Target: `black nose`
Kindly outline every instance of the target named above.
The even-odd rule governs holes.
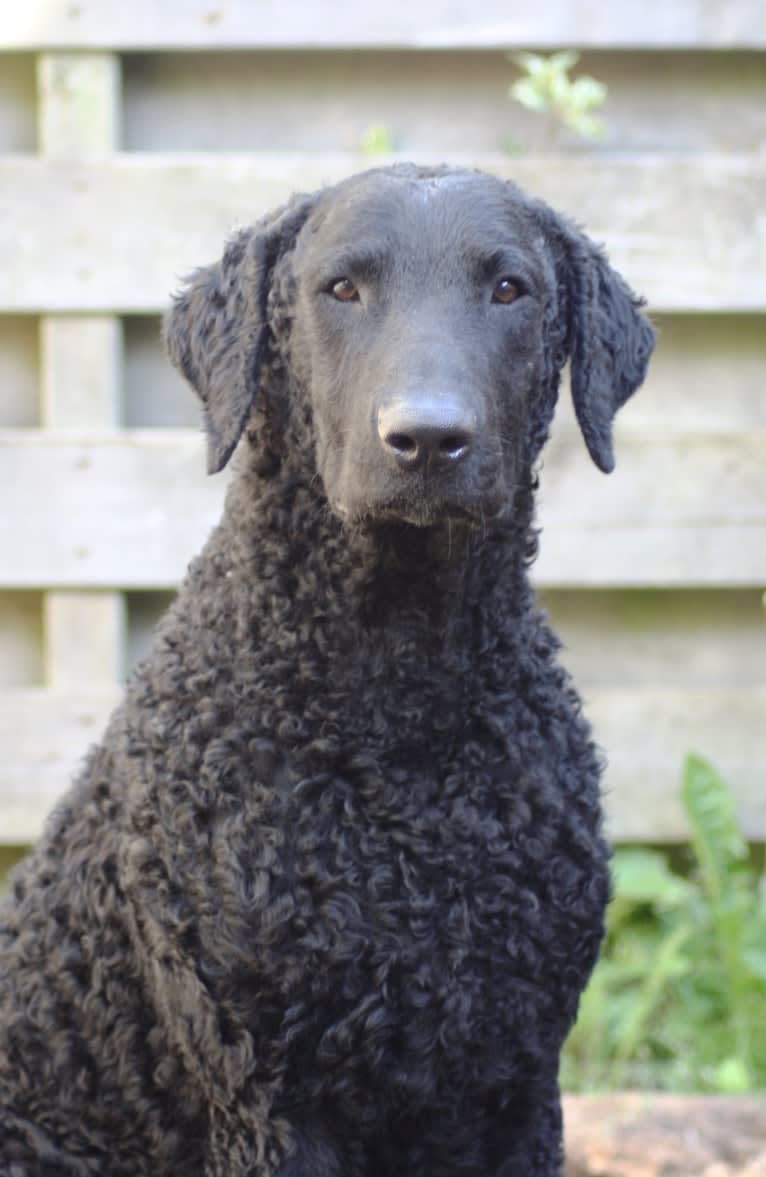
[[[385,451],[404,467],[411,468],[427,464],[444,466],[455,463],[466,457],[470,450],[476,433],[476,419],[471,407],[451,395],[422,394],[418,396],[397,398],[380,407],[377,419],[378,434]]]

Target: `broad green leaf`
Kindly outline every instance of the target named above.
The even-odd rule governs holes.
[[[541,111],[547,110],[549,106],[549,99],[530,79],[521,79],[513,84],[510,88],[509,93],[524,106],[530,110]]]
[[[749,1070],[744,1060],[735,1056],[724,1059],[715,1069],[715,1085],[719,1091],[729,1094],[742,1094],[750,1090],[752,1086]]]
[[[668,866],[664,856],[661,852],[645,848],[623,848],[616,851],[612,863],[615,898],[644,903],[653,903],[665,906],[677,906],[687,901],[693,889],[687,881],[672,873]]]

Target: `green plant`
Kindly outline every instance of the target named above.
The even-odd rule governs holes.
[[[674,869],[666,852],[638,847],[618,849],[613,862],[614,892],[604,953],[581,1003],[580,1017],[565,1050],[561,1082],[572,1089],[635,1087],[736,1092],[766,1088],[766,891],[736,822],[730,791],[712,767],[697,756],[689,756],[685,762],[681,796],[690,827],[692,864],[687,876]]]
[[[381,122],[369,126],[362,135],[360,141],[360,148],[365,154],[373,156],[392,152],[394,148],[393,136],[389,127]]]
[[[573,80],[569,76],[569,71],[579,61],[579,54],[573,51],[561,51],[547,57],[527,52],[509,55],[509,59],[521,69],[522,75],[509,89],[509,95],[529,110],[547,116],[549,135],[553,136],[560,127],[565,127],[588,139],[596,139],[604,134],[605,124],[592,113],[603,104],[607,95],[607,86],[591,77],[583,76]]]

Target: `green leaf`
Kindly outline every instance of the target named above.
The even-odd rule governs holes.
[[[603,104],[607,96],[607,87],[592,77],[584,76],[577,79],[570,84],[569,98],[570,104],[582,111],[590,110]]]
[[[765,983],[766,983],[766,931],[763,931],[761,941],[751,946],[747,946],[743,949],[742,958],[754,977]],[[764,996],[766,1002],[766,990]]]
[[[685,764],[682,791],[682,801],[691,826],[692,844],[700,869],[704,888],[721,928],[731,924],[742,907],[754,906],[753,883],[749,870],[748,847],[738,827],[730,791],[711,765],[698,756],[688,755]]]
[[[361,150],[366,154],[371,155],[387,154],[394,150],[393,136],[388,126],[382,123],[370,125],[363,134],[360,141]]]
[[[577,51],[571,50],[563,50],[551,54],[547,59],[547,64],[555,70],[562,72],[568,72],[580,59],[580,55]]]
[[[682,790],[682,799],[692,827],[694,849],[700,862],[718,881],[733,866],[747,860],[747,847],[737,825],[730,791],[710,764],[697,755],[689,755],[685,763]]]
[[[637,847],[617,849],[611,862],[615,897],[637,903],[655,904],[667,907],[679,906],[687,901],[693,890],[687,881],[672,873],[663,854],[655,850]]]
[[[751,1080],[747,1065],[741,1058],[734,1056],[724,1059],[714,1070],[714,1082],[717,1089],[723,1093],[732,1094],[743,1094],[750,1090],[752,1086]]]
[[[510,59],[520,68],[528,74],[530,78],[536,78],[543,74],[547,69],[549,60],[539,55],[527,52],[520,52],[510,55]]]
[[[509,94],[528,109],[536,111],[546,111],[550,105],[550,101],[547,95],[532,81],[528,79],[520,79],[510,87]]]

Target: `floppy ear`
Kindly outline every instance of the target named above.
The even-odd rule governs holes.
[[[611,268],[602,252],[585,237],[573,254],[571,314],[571,383],[575,412],[589,452],[596,465],[607,474],[613,469],[612,422],[617,411],[643,382],[655,340],[655,331],[640,309],[645,304],[631,290],[619,274]]]
[[[559,284],[566,292],[568,324],[568,350],[571,360],[571,386],[576,416],[591,458],[603,472],[610,473],[614,467],[612,423],[617,411],[643,382],[655,340],[655,332],[650,322],[640,311],[645,302],[636,296],[617,272],[611,268],[605,255],[593,241],[546,207],[545,212],[546,231],[552,236]]]
[[[202,399],[208,446],[208,473],[216,473],[224,468],[239,441],[254,405],[259,383],[260,368],[268,339],[267,304],[272,271],[277,260],[293,243],[313,204],[313,198],[299,197],[253,227],[238,232],[227,244],[221,261],[193,273],[184,291],[175,298],[163,324],[164,341],[172,361]]]

